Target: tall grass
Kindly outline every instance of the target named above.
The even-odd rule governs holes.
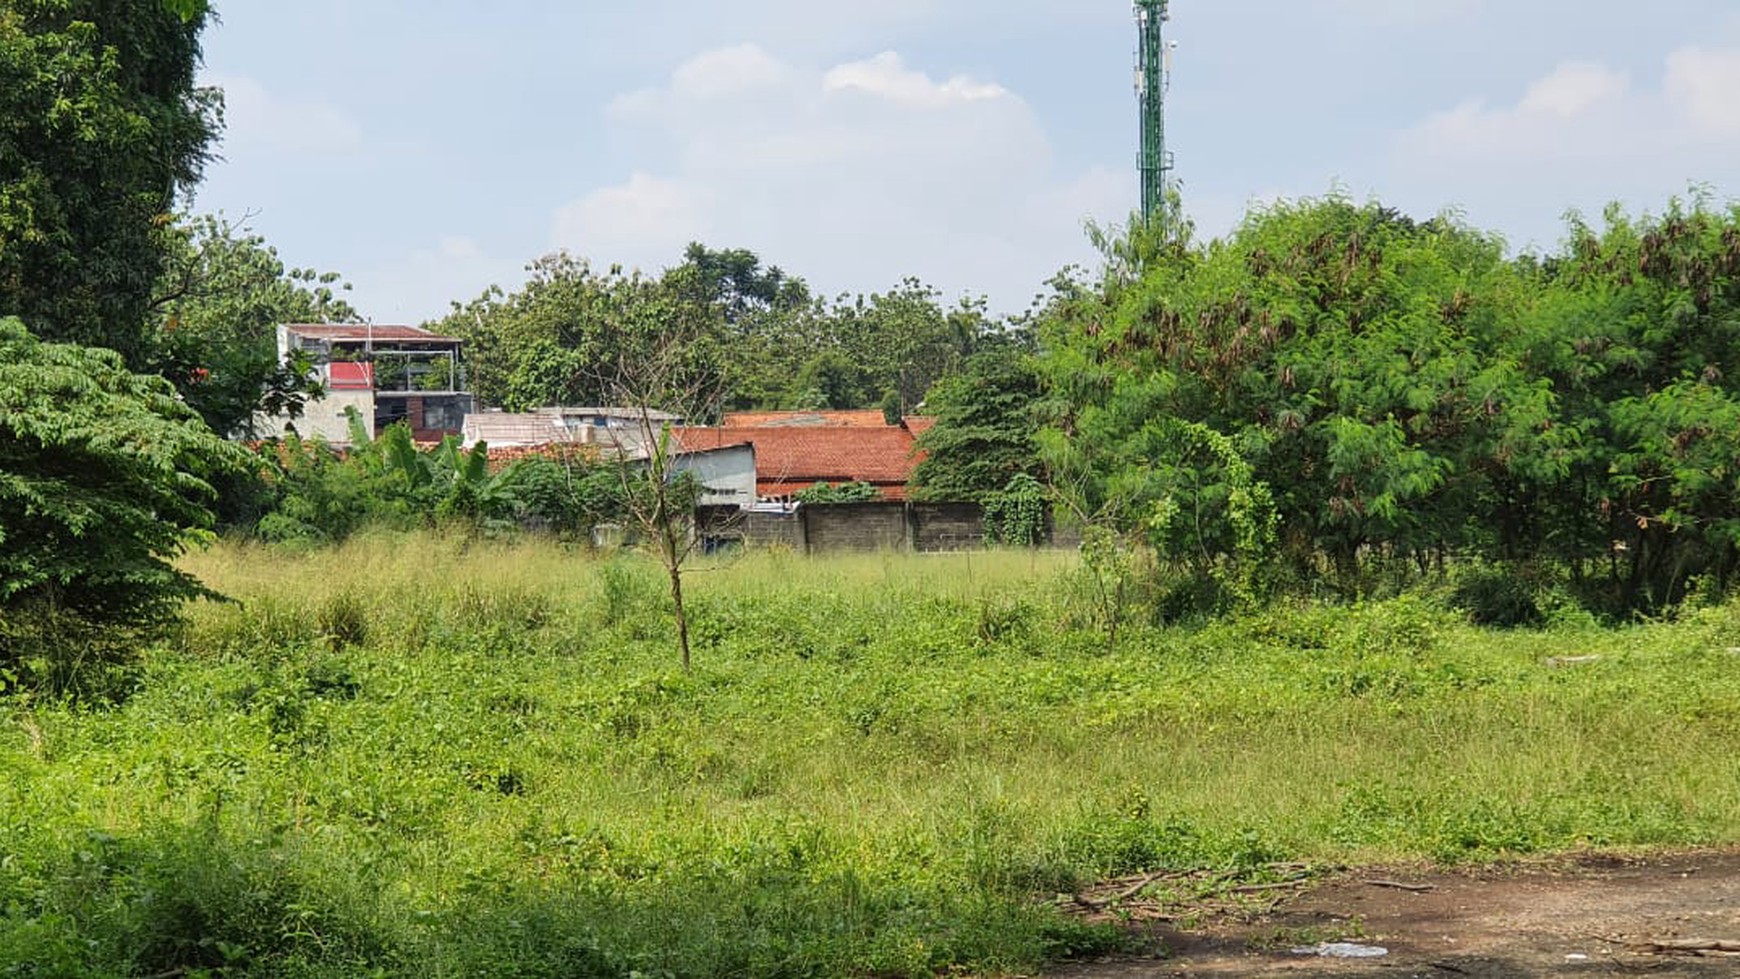
[[[1611,630],[1481,631],[1421,595],[1358,607],[1299,605],[1191,629],[1138,628],[1109,653],[1101,636],[1077,628],[1071,556],[1023,553],[811,559],[770,553],[700,568],[693,578],[696,670],[678,671],[658,572],[633,558],[602,560],[543,544],[496,545],[416,536],[371,538],[304,555],[230,544],[191,558],[188,566],[237,602],[199,606],[180,640],[153,652],[139,693],[109,713],[17,700],[0,707],[0,961],[37,975],[159,974],[179,969],[211,975],[927,975],[950,969],[1012,973],[1119,939],[1059,917],[1044,901],[1094,878],[1168,866],[1252,867],[1270,860],[1480,860],[1576,847],[1649,847],[1740,842],[1740,606],[1703,609],[1675,622]]]

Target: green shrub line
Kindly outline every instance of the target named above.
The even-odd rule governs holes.
[[[554,545],[369,534],[340,548],[303,553],[225,544],[186,563],[234,603],[197,605],[181,634],[148,652],[133,695],[108,710],[18,694],[0,701],[0,976],[909,976],[1030,973],[1051,961],[1123,947],[1124,935],[1062,916],[1054,899],[1095,880],[1148,870],[1207,867],[1256,873],[1275,860],[1480,862],[1576,849],[1668,848],[1740,842],[1740,603],[1685,608],[1675,619],[1605,628],[1539,601],[1538,628],[1502,630],[1472,625],[1463,584],[1344,606],[1296,600],[1201,625],[1162,625],[1133,614],[1111,648],[1075,581],[1078,558],[1023,550],[940,557],[881,555],[821,560],[765,553],[697,569],[694,597],[695,670],[675,668],[657,568],[634,557],[596,559]]]

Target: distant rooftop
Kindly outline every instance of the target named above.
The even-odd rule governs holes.
[[[681,422],[681,416],[656,409],[645,409],[634,407],[604,407],[588,406],[578,407],[559,406],[536,408],[535,414],[547,416],[619,418],[638,421],[643,418],[655,422]]]
[[[418,327],[398,325],[338,324],[285,324],[284,329],[295,336],[332,342],[405,342],[409,341],[434,343],[457,344],[464,342],[458,338],[443,336]]]
[[[766,411],[762,412],[726,412],[722,423],[725,428],[816,427],[821,428],[847,427],[852,428],[878,428],[889,427],[884,413],[879,409],[863,410]]]

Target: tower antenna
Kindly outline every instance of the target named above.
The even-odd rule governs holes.
[[[1136,86],[1140,107],[1141,129],[1141,146],[1139,162],[1144,220],[1150,224],[1166,220],[1173,159],[1166,147],[1165,105],[1170,73],[1170,56],[1164,37],[1164,26],[1170,18],[1170,0],[1136,0],[1135,10],[1140,38],[1137,55]]]

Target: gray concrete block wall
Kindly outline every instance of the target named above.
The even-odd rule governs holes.
[[[809,552],[908,550],[912,546],[906,504],[874,502],[863,503],[804,506],[799,511]]]
[[[753,546],[786,548],[799,553],[805,552],[805,543],[801,518],[798,513],[777,514],[773,513],[751,512],[746,514],[742,525],[746,541]]]
[[[909,511],[912,539],[915,549],[921,552],[939,552],[977,549],[984,545],[983,510],[978,504],[964,503],[960,504],[912,504]]]

